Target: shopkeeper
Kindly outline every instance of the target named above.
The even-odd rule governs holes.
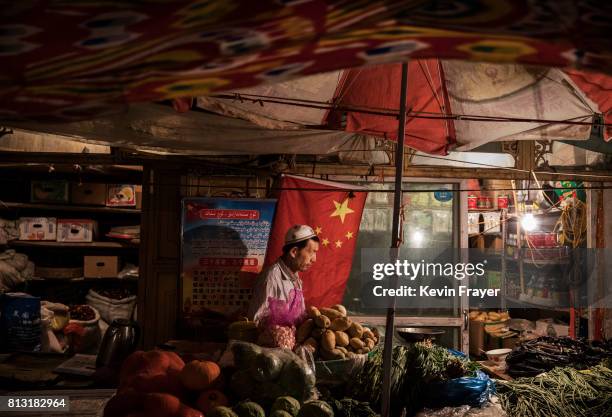
[[[268,302],[269,297],[289,302],[290,294],[299,293],[301,298],[302,283],[298,273],[308,270],[316,261],[316,254],[319,248],[319,239],[313,229],[307,225],[294,225],[287,231],[281,255],[276,262],[263,271],[257,280],[249,308],[249,317],[258,322],[267,312]],[[300,307],[303,311],[305,307],[302,297]]]

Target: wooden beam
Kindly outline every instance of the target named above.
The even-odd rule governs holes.
[[[434,178],[467,179],[477,178],[490,179],[529,179],[529,173],[504,169],[468,168],[433,166],[417,166],[409,165],[404,170],[403,176],[410,178]],[[296,174],[305,175],[341,175],[374,176],[394,177],[395,167],[387,166],[350,165],[328,164],[303,164],[297,164],[292,172]],[[558,169],[556,174],[538,173],[538,179],[544,181],[565,179],[566,180],[587,180],[579,175],[589,175],[606,176],[612,181],[612,171],[595,171],[585,170],[577,173],[575,168],[571,171],[567,169]],[[607,180],[603,178],[598,181]]]

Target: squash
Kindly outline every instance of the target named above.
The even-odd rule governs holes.
[[[236,413],[238,417],[266,417],[265,412],[262,407],[258,404],[254,402],[250,401],[245,401],[247,402],[242,402],[236,405],[233,409],[235,413]]]
[[[238,417],[236,413],[230,408],[225,406],[220,406],[215,408],[210,412],[210,413],[205,416],[207,417]]]
[[[208,390],[201,393],[198,398],[196,402],[196,408],[206,414],[207,414],[213,409],[220,406],[227,406],[229,403],[227,398],[221,391],[217,390]]]
[[[346,308],[342,305],[341,304],[337,304],[333,306],[332,305],[332,309],[334,309],[338,311],[342,314],[342,316],[346,317],[347,316],[347,312]]]
[[[330,329],[336,331],[346,331],[352,324],[351,320],[345,317],[340,317],[342,318],[337,318],[333,320],[330,326]]]
[[[313,306],[309,306],[306,310],[307,316],[312,319],[314,319],[319,316],[321,315],[321,313],[317,307]]]
[[[298,417],[334,417],[334,412],[330,405],[324,401],[316,400],[305,402],[298,413]]]
[[[325,315],[320,315],[314,319],[316,325],[320,328],[326,329],[327,328],[330,326],[331,322],[330,318]]]
[[[181,404],[179,411],[176,417],[204,417],[203,413],[188,406],[184,404]],[[168,416],[163,416],[166,417]]]
[[[190,390],[197,391],[205,390],[215,383],[221,372],[219,367],[215,362],[194,360],[188,363],[179,374],[179,378],[184,387]]]
[[[335,348],[336,344],[335,333],[331,330],[326,330],[321,339],[321,344],[323,348],[328,350],[331,351]]]
[[[292,416],[289,412],[282,410],[275,410],[270,413],[269,417],[294,417],[296,416]]]
[[[321,314],[326,316],[332,320],[342,317],[342,313],[339,311],[332,308],[321,308],[320,310]]]
[[[301,343],[305,341],[310,335],[315,324],[313,319],[306,319],[298,328],[296,334],[296,339],[297,343]]]
[[[178,415],[181,405],[180,399],[172,395],[164,393],[150,393],[145,395],[144,410],[150,417],[161,417],[174,416]]]
[[[290,396],[284,396],[276,398],[271,408],[272,414],[276,411],[284,411],[289,413],[292,417],[296,417],[299,411],[300,407],[300,402],[296,399]]]
[[[117,394],[110,399],[106,404],[104,408],[103,416],[106,417],[122,416],[131,412],[135,412],[143,409],[144,405],[145,394],[140,393],[132,390],[126,392]]]
[[[280,372],[283,367],[283,363],[280,358],[271,352],[262,352],[255,357],[250,367],[250,371],[252,378],[259,382],[270,381],[276,379],[280,373]]]
[[[335,336],[336,346],[345,347],[349,345],[349,339],[348,335],[344,332],[340,331],[335,331]]]

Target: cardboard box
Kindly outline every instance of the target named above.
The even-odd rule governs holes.
[[[57,180],[50,181],[31,181],[31,202],[43,202],[66,203],[69,201],[69,189],[67,181]]]
[[[478,321],[469,319],[469,354],[478,357],[484,355],[484,351],[495,349],[498,347],[490,347],[493,345],[498,343],[498,341],[492,339],[493,337],[485,331],[486,326],[506,323],[505,321],[489,322]],[[500,339],[499,337],[494,339]],[[506,346],[500,346],[501,348]]]
[[[135,186],[136,204],[135,208],[140,210],[141,208],[142,210],[142,187],[141,185],[137,185]]]
[[[107,194],[106,205],[113,207],[136,207],[136,190],[134,185],[126,184],[108,184]]]
[[[107,189],[107,185],[98,183],[84,183],[80,184],[76,183],[71,183],[71,200],[72,204],[106,206]]]
[[[81,219],[59,219],[57,222],[57,242],[93,242],[97,227],[97,222],[93,220]]]
[[[51,241],[55,241],[57,234],[57,222],[56,218],[36,217],[38,218],[28,217],[23,217],[19,219],[20,240]]]
[[[84,278],[112,278],[116,277],[120,271],[119,260],[118,256],[84,256]]]

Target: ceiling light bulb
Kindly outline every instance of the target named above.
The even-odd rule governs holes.
[[[528,232],[530,232],[536,229],[537,225],[537,221],[532,213],[527,213],[525,214],[524,214],[521,221],[521,225],[524,230]]]

